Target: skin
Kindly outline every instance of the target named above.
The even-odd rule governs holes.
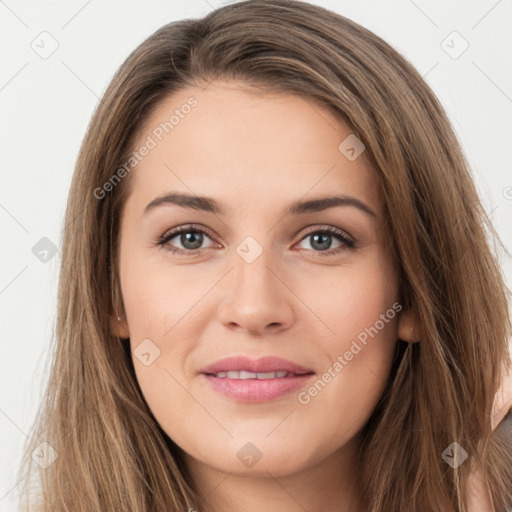
[[[143,160],[131,173],[131,190],[122,212],[119,263],[123,310],[113,329],[116,335],[130,339],[132,352],[147,338],[159,348],[161,354],[147,367],[133,356],[137,379],[147,402],[160,426],[181,448],[194,479],[207,496],[205,503],[197,504],[202,510],[247,511],[360,510],[356,496],[358,435],[377,404],[389,374],[396,338],[412,341],[412,318],[403,310],[382,328],[307,405],[300,404],[297,391],[265,403],[245,404],[218,394],[198,372],[201,368],[225,357],[241,354],[255,359],[269,354],[283,357],[314,370],[317,380],[366,328],[372,326],[399,299],[397,272],[387,246],[389,238],[383,227],[383,205],[375,175],[363,153],[351,162],[337,148],[351,131],[328,111],[307,100],[288,94],[252,94],[240,83],[216,81],[206,88],[186,88],[159,104],[141,130],[136,146],[140,147],[153,130],[193,95],[199,103]],[[283,216],[284,208],[294,201],[323,197],[335,193],[356,197],[375,212],[374,217],[351,205],[300,215]],[[162,194],[173,191],[212,197],[227,206],[227,215],[218,215],[171,204],[160,205],[144,215],[146,205]],[[203,235],[202,251],[191,256],[174,254],[168,246],[188,250],[179,234],[163,248],[156,241],[173,227],[194,223],[212,233]],[[356,243],[352,249],[332,234],[330,248],[341,248],[337,253],[324,257],[311,236],[329,225],[344,230]],[[262,254],[250,264],[235,251],[248,235],[261,246]],[[263,454],[255,465],[247,468],[236,454],[249,441]]]

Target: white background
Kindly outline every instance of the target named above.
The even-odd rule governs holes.
[[[208,0],[147,0],[143,1],[87,0],[48,1],[0,0],[0,125],[1,157],[0,216],[1,238],[0,293],[1,335],[0,378],[0,511],[14,510],[16,488],[15,473],[21,448],[32,423],[46,373],[44,368],[55,319],[61,231],[68,190],[78,150],[95,105],[115,72],[130,52],[156,29],[172,20],[202,16],[227,2]],[[512,0],[413,0],[346,0],[326,1],[311,2],[331,9],[365,26],[386,40],[408,58],[426,79],[446,109],[470,162],[485,208],[490,214],[507,250],[512,250],[512,30]],[[43,237],[47,237],[59,248],[55,257],[43,264],[32,252],[32,247]],[[45,60],[30,47],[39,42],[44,30],[59,43],[57,50]],[[511,258],[502,254],[501,260],[509,286],[512,282]],[[452,31],[457,31],[470,45],[458,58],[452,58],[445,50],[457,53],[464,41]]]

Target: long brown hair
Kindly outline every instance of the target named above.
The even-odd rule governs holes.
[[[291,0],[257,0],[226,5],[201,19],[176,21],[163,26],[131,53],[114,77],[94,113],[79,154],[69,196],[63,236],[56,333],[49,378],[18,476],[24,479],[22,497],[28,498],[34,469],[39,483],[36,509],[49,512],[130,511],[134,512],[204,510],[201,494],[188,475],[178,447],[161,431],[137,385],[128,344],[110,333],[109,321],[122,307],[117,274],[117,249],[120,213],[131,184],[129,172],[105,193],[104,186],[129,157],[136,135],[152,109],[171,94],[187,86],[205,85],[218,78],[243,82],[254,90],[295,93],[330,110],[360,138],[381,185],[400,278],[401,304],[415,314],[423,332],[419,344],[397,344],[397,360],[386,390],[365,429],[360,463],[362,504],[368,512],[466,510],[468,476],[479,463],[484,470],[497,511],[512,504],[512,455],[491,427],[493,400],[509,357],[507,343],[510,333],[506,289],[487,237],[496,236],[477,196],[468,165],[442,106],[424,80],[408,61],[379,37],[352,21],[318,6]],[[469,461],[452,470],[440,455],[454,441],[469,454]],[[40,467],[33,462],[32,452],[44,442],[43,449],[56,458],[48,468]]]

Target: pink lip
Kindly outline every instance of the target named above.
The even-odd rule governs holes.
[[[303,386],[314,375],[313,371],[287,360],[276,357],[264,357],[257,360],[252,360],[246,357],[239,356],[223,359],[202,369],[201,372],[208,383],[218,392],[239,402],[248,402],[253,403],[264,402],[281,397]],[[219,372],[232,371],[240,371],[243,370],[256,373],[283,371],[296,374],[295,376],[267,379],[233,379],[226,377],[221,378],[214,375]]]
[[[243,370],[251,372],[260,373],[278,371],[285,371],[298,374],[313,373],[313,370],[306,368],[283,358],[271,356],[264,357],[254,360],[244,356],[235,356],[222,359],[201,369],[199,373],[209,374],[213,374],[224,371],[241,371]]]
[[[206,379],[215,390],[226,396],[234,399],[240,402],[249,402],[251,403],[264,402],[275,399],[300,388],[314,375],[312,374],[300,375],[300,376],[269,379],[264,380],[252,379],[243,380],[226,378],[219,378],[212,375],[203,375]]]

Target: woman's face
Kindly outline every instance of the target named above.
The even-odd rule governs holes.
[[[122,214],[119,264],[124,313],[115,333],[130,340],[136,376],[147,403],[163,430],[187,453],[189,464],[226,472],[282,475],[291,474],[328,460],[335,462],[353,452],[357,436],[377,404],[386,383],[397,337],[406,338],[405,316],[399,313],[397,275],[389,250],[390,242],[383,226],[383,206],[376,181],[360,142],[328,111],[298,96],[283,94],[252,94],[236,83],[214,82],[204,90],[190,87],[166,99],[152,113],[135,145],[141,160],[131,172],[132,188]],[[183,226],[182,234],[169,232]]]

